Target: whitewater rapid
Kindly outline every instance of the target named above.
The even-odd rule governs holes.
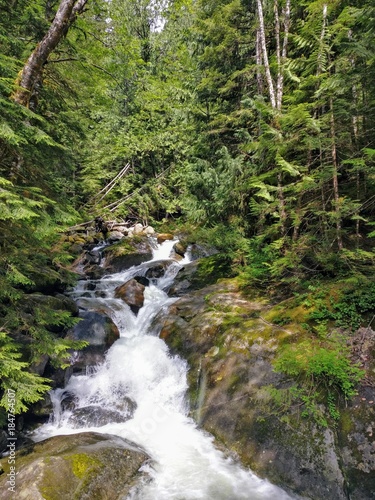
[[[156,315],[176,300],[165,293],[177,272],[188,259],[179,263],[170,261],[170,254],[175,241],[167,241],[155,249],[152,260],[122,272],[106,276],[95,284],[95,291],[89,291],[89,281],[80,281],[72,295],[81,307],[90,310],[104,309],[114,320],[120,331],[120,337],[109,349],[104,363],[91,369],[84,375],[73,375],[65,388],[52,391],[51,398],[54,404],[54,414],[50,421],[39,428],[32,438],[38,442],[52,436],[90,431],[116,435],[134,442],[148,453],[153,462],[143,467],[149,478],[128,495],[127,500],[287,500],[291,498],[286,492],[246,470],[215,448],[212,436],[199,429],[189,414],[189,406],[187,400],[187,363],[179,357],[171,355],[166,344],[150,326]],[[115,288],[133,277],[143,275],[154,261],[166,261],[170,264],[164,276],[153,280],[145,289],[144,305],[136,316],[123,301],[114,297]],[[72,417],[74,410],[91,408],[94,412],[101,409],[124,418],[100,426],[86,426]],[[74,405],[63,406],[62,401],[68,393]]]

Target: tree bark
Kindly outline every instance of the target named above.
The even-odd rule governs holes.
[[[276,106],[279,111],[281,110],[283,93],[284,77],[284,67],[287,54],[289,32],[290,26],[290,0],[287,0],[286,5],[284,10],[283,8],[284,22],[284,36],[282,49],[281,51],[280,32],[280,22],[278,10],[278,1],[276,0],[274,6],[275,12],[275,24],[276,46],[277,54],[278,70],[276,96]]]
[[[268,56],[265,33],[265,24],[264,20],[262,0],[257,0],[257,4],[259,23],[259,28],[257,32],[257,48],[259,43],[260,44],[265,72],[269,93],[270,100],[272,108],[281,111],[284,79],[284,70],[283,66],[287,53],[288,38],[290,25],[290,0],[287,0],[284,12],[284,36],[282,48],[281,49],[280,28],[280,21],[278,0],[274,0],[275,28],[276,52],[278,71],[276,89],[272,78]],[[281,225],[281,234],[284,238],[286,232],[287,215],[286,204],[283,188],[283,179],[282,172],[279,172],[277,176],[280,221]],[[260,58],[257,52],[257,63]]]
[[[342,235],[341,237],[342,226],[340,204],[339,194],[338,171],[337,153],[336,146],[336,140],[335,123],[333,105],[333,101],[331,97],[330,102],[330,120],[331,136],[332,144],[331,151],[333,167],[333,190],[335,203],[336,221],[336,226],[338,249],[341,251],[343,248]]]
[[[276,109],[276,95],[275,91],[274,84],[271,73],[270,68],[266,43],[264,18],[263,11],[262,0],[257,0],[258,15],[259,21],[259,34],[265,72],[265,74],[269,91],[269,95],[272,107],[272,108]]]
[[[264,88],[263,76],[261,72],[262,60],[262,56],[261,41],[260,32],[258,28],[256,38],[256,54],[257,76],[257,84],[258,94],[263,96]]]
[[[18,87],[13,96],[14,101],[26,107],[30,107],[30,102],[37,85],[42,80],[43,67],[52,51],[55,49],[63,37],[65,37],[71,25],[76,19],[78,15],[82,13],[88,0],[61,0],[59,7],[48,31],[41,41],[36,47],[26,62],[17,82]]]

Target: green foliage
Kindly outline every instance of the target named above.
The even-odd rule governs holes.
[[[372,282],[359,282],[356,288],[346,288],[336,300],[331,296],[330,300],[327,300],[327,296],[323,292],[323,297],[320,291],[320,297],[315,294],[311,297],[314,304],[314,310],[309,314],[308,319],[313,320],[321,324],[328,321],[333,321],[335,325],[353,330],[357,329],[362,325],[367,324],[369,319],[368,315],[374,311],[375,307],[375,284]]]
[[[297,379],[298,385],[294,388],[293,398],[300,400],[303,404],[302,416],[312,417],[326,427],[327,423],[318,405],[324,403],[332,420],[337,420],[339,416],[338,402],[341,394],[345,399],[353,397],[356,393],[356,388],[365,372],[350,360],[349,352],[343,341],[339,339],[327,341],[324,346],[313,340],[304,340],[298,344],[290,344],[285,346],[277,357],[274,364],[276,370],[284,373]]]
[[[8,405],[7,390],[11,389],[15,391],[15,413],[17,414],[27,410],[28,405],[37,401],[50,389],[47,379],[40,377],[33,373],[27,372],[28,363],[20,360],[21,356],[20,347],[15,344],[9,337],[5,331],[0,330],[0,384],[2,396],[0,402],[0,406],[8,410]]]
[[[141,219],[146,223],[165,220],[173,213],[202,228],[193,235],[224,253],[228,267],[241,269],[241,286],[283,287],[289,291],[301,290],[303,281],[321,276],[323,280],[352,275],[371,278],[375,256],[369,240],[374,236],[375,98],[373,82],[375,78],[373,8],[368,0],[356,6],[340,0],[329,3],[325,20],[322,2],[304,2],[292,9],[287,51],[280,64],[276,52],[275,13],[272,2],[264,2],[266,42],[274,84],[282,75],[283,93],[280,110],[270,105],[263,58],[258,57],[256,44],[259,21],[255,5],[238,0],[154,2],[147,0],[90,1],[87,15],[80,17],[47,62],[30,110],[15,104],[11,97],[21,66],[47,30],[58,3],[20,0],[11,3],[0,0],[0,151],[0,325],[8,331],[21,332],[32,340],[30,359],[43,352],[62,363],[68,346],[54,338],[50,329],[67,328],[72,320],[61,311],[33,308],[34,321],[25,312],[25,296],[36,291],[46,293],[62,290],[73,277],[66,269],[72,257],[58,242],[58,233],[85,213]],[[326,341],[330,324],[356,329],[374,308],[373,284],[341,295],[333,302],[309,293],[315,309],[305,323],[321,342]],[[327,353],[311,351],[310,360],[298,370],[345,393],[343,376]],[[107,192],[100,191],[129,163],[127,173]],[[314,401],[307,398],[304,403],[313,411]],[[314,359],[322,358],[321,374]],[[164,29],[156,28],[162,16]],[[281,46],[285,28],[281,24]]]
[[[275,363],[276,370],[285,372],[288,375],[305,377],[313,379],[317,386],[321,384],[327,387],[340,390],[346,398],[355,395],[355,386],[363,373],[357,366],[353,366],[347,358],[347,354],[341,345],[332,346],[335,348],[330,349],[316,345],[307,341],[300,344],[285,347],[282,353]]]

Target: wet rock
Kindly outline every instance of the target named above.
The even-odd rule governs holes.
[[[117,327],[111,318],[106,315],[105,314],[93,311],[81,311],[78,316],[83,319],[71,329],[67,336],[67,338],[74,340],[83,340],[88,342],[92,346],[101,346],[104,348],[110,347],[119,337],[119,332]]]
[[[92,280],[98,280],[103,277],[106,273],[105,269],[100,267],[97,265],[90,265],[84,267],[84,272],[87,277],[88,278]]]
[[[82,320],[69,331],[66,338],[72,340],[80,340],[88,342],[88,346],[79,351],[74,351],[71,356],[70,362],[73,372],[85,370],[89,366],[96,366],[104,361],[105,353],[110,346],[119,338],[119,330],[113,321],[105,314],[99,312],[89,311],[83,311],[79,313]],[[64,370],[61,372],[54,372],[53,378],[58,386],[64,386],[71,375]]]
[[[157,261],[151,264],[145,275],[145,276],[150,279],[157,279],[165,275],[166,270],[170,264],[170,262],[166,261]]]
[[[101,260],[101,257],[100,252],[91,250],[91,251],[86,252],[83,258],[83,262],[84,264],[95,265],[99,265]]]
[[[188,247],[188,249],[191,260],[197,260],[202,258],[211,256],[217,254],[218,252],[215,248],[206,246],[204,245],[194,243]]]
[[[262,476],[304,497],[319,500],[328,496],[337,500],[346,500],[350,491],[350,498],[369,500],[374,490],[375,453],[372,442],[372,434],[375,430],[374,408],[368,403],[367,398],[375,399],[371,393],[366,397],[367,411],[361,397],[356,409],[347,408],[348,415],[338,426],[343,428],[337,441],[337,428],[323,427],[313,418],[301,418],[299,404],[275,403],[269,388],[276,391],[286,389],[291,382],[283,374],[274,372],[272,363],[277,350],[286,338],[294,335],[293,330],[285,329],[264,321],[261,316],[267,314],[267,302],[247,299],[240,294],[234,280],[225,280],[185,295],[169,307],[168,314],[155,319],[154,326],[173,351],[187,359],[190,369],[188,373],[192,413],[202,427],[213,434],[220,442],[239,455],[243,463]]]
[[[151,259],[152,257],[152,239],[146,236],[138,235],[131,238],[124,238],[119,242],[104,249],[103,253],[105,260],[104,269],[106,273],[115,273],[123,271],[133,266],[138,265]]]
[[[108,243],[113,243],[122,240],[124,237],[124,233],[119,231],[110,231],[112,232],[108,233],[107,238]]]
[[[187,245],[183,244],[183,243],[179,241],[175,243],[175,244],[173,247],[174,252],[179,255],[183,257],[184,257],[185,254],[187,249]]]
[[[33,362],[30,366],[30,371],[37,374],[41,376],[43,375],[48,362],[50,358],[47,354],[43,354],[45,355],[40,355],[38,360]]]
[[[150,282],[150,281],[147,277],[143,276],[135,276],[134,279],[139,283],[146,287],[147,286],[149,286]]]
[[[144,301],[144,292],[145,286],[138,282],[136,279],[132,278],[132,279],[123,284],[115,289],[115,297],[120,299],[130,306],[131,310],[136,314],[143,305]]]
[[[374,443],[375,429],[375,387],[361,387],[358,394],[342,412],[337,431],[338,437],[338,442],[342,451],[341,457],[345,471],[350,497],[357,500],[368,500],[370,497],[368,492],[375,492],[375,447]]]
[[[9,490],[7,482],[10,466],[7,461],[3,461],[4,474],[0,475],[0,484],[1,498],[5,500],[23,499],[34,500],[42,500],[47,498],[51,500],[69,500],[75,498],[82,500],[99,499],[115,499],[125,498],[129,492],[141,479],[143,474],[138,471],[148,458],[144,451],[130,442],[115,436],[105,435],[90,432],[66,436],[58,436],[30,446],[20,451],[16,457],[17,465],[16,488],[16,494]]]
[[[164,242],[165,241],[169,240],[173,240],[174,238],[173,234],[169,233],[159,233],[157,236],[157,242],[160,244]]]
[[[60,387],[65,387],[69,381],[73,373],[73,365],[66,368],[56,368],[49,362],[46,367],[45,371],[43,375],[51,380],[51,388],[54,389]],[[82,369],[86,366],[83,362],[82,366],[76,367],[76,371]],[[102,363],[104,354],[99,355]]]
[[[80,372],[85,374],[89,368],[94,367],[100,365],[104,362],[107,349],[102,346],[88,346],[83,349],[79,351],[74,351],[71,356],[70,361],[71,367],[73,371],[72,374],[75,373]],[[64,387],[69,380],[71,375],[67,377],[66,375],[65,375],[63,384],[58,384],[58,387]]]
[[[139,235],[143,233],[144,228],[142,224],[138,223],[134,225],[134,231],[133,229],[134,235]]]
[[[136,406],[130,399],[127,399],[126,408],[123,412],[103,408],[99,406],[91,406],[73,409],[71,415],[68,420],[68,424],[74,428],[91,427],[99,427],[111,423],[118,423],[125,422],[133,417]]]
[[[202,258],[196,261],[191,262],[183,266],[176,276],[174,282],[169,291],[170,296],[181,296],[192,291],[200,289],[208,285],[215,283],[220,279],[232,276],[231,261],[226,255],[217,254],[208,257]]]
[[[75,409],[78,403],[78,398],[72,393],[68,391],[64,391],[62,395],[61,400],[60,402],[62,411],[71,410],[71,411]]]
[[[173,249],[170,255],[170,258],[176,261],[181,261],[183,258],[184,257],[179,254],[177,254]]]
[[[31,408],[32,417],[38,419],[46,420],[53,412],[53,406],[50,395],[48,392],[43,398],[43,399],[32,405]]]

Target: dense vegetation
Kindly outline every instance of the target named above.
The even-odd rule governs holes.
[[[72,278],[68,270],[69,254],[59,240],[59,233],[74,222],[96,216],[137,219],[145,222],[193,225],[230,257],[246,289],[252,286],[298,293],[302,302],[309,287],[324,287],[327,280],[339,280],[343,295],[338,307],[328,305],[318,320],[335,322],[354,317],[349,326],[359,327],[374,302],[373,265],[375,154],[375,10],[370,0],[213,0],[122,0],[102,1],[0,0],[0,107],[0,348],[2,388],[18,388],[20,410],[46,390],[46,381],[24,371],[44,353],[60,364],[71,344],[53,336],[54,326],[70,326],[73,320],[67,312],[29,305],[31,294],[62,290]],[[76,9],[61,33],[59,41],[39,67],[37,77],[20,99],[25,63],[51,27],[56,12],[64,3]],[[360,287],[372,291],[367,298],[369,306],[361,309],[362,295],[350,303],[347,290]],[[312,334],[321,349],[330,349],[330,341],[320,335],[316,324]],[[31,339],[28,358],[22,360],[18,343],[24,337]],[[292,366],[279,366],[291,373]]]

